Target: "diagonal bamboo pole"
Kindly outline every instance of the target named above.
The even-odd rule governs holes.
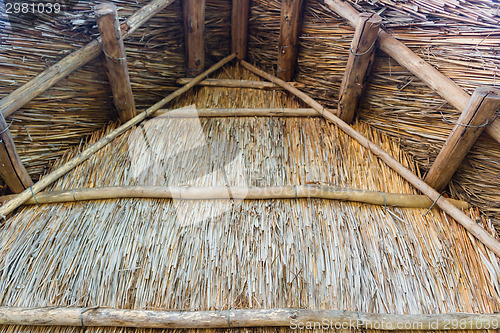
[[[25,190],[9,201],[0,207],[0,218],[3,218],[24,203],[35,194],[41,191],[46,187],[80,164],[121,134],[132,127],[138,124],[165,105],[177,97],[181,95],[193,87],[199,82],[206,78],[207,76],[235,58],[235,54],[231,54],[212,66],[207,70],[199,75],[186,85],[172,93],[146,110],[105,136],[94,144],[85,149],[82,153],[72,159],[65,164],[44,177],[30,188]]]
[[[44,71],[28,82],[0,100],[0,109],[4,117],[8,117],[36,97],[51,87],[63,78],[98,56],[101,52],[99,41],[96,39],[84,46],[66,56],[58,62]],[[131,35],[134,31],[151,18],[173,2],[175,0],[153,0],[145,6],[140,9],[121,24],[121,32],[124,39]]]
[[[500,258],[500,242],[489,234],[486,230],[473,221],[464,213],[444,198],[435,190],[386,152],[379,146],[372,142],[339,118],[329,110],[325,108],[305,93],[290,85],[286,82],[275,77],[244,61],[240,61],[243,66],[254,73],[272,82],[281,86],[313,108],[324,117],[337,125],[340,129],[360,143],[364,147],[368,149],[409,182],[439,206],[444,211],[452,217]]]
[[[10,307],[0,307],[0,325],[68,326],[73,327],[119,327],[189,329],[210,328],[276,327],[285,327],[292,330],[305,328],[311,326],[332,330],[336,328],[347,329],[351,328],[358,329],[420,331],[425,330],[461,330],[494,329],[500,328],[500,314],[478,313],[409,314],[383,314],[354,311],[286,308],[266,309],[233,309],[213,311],[162,311],[115,309],[95,307],[85,308],[56,307],[42,308]]]

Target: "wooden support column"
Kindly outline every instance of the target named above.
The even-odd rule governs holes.
[[[302,22],[302,10],[303,0],[282,0],[281,9],[281,24],[279,40],[278,65],[277,76],[284,81],[292,81],[298,53],[298,45]]]
[[[33,183],[27,171],[23,165],[18,154],[14,144],[13,139],[10,133],[9,128],[2,114],[0,112],[0,175],[12,192],[19,193],[32,185]]]
[[[430,169],[424,181],[438,191],[442,191],[449,182],[468,152],[487,125],[495,119],[497,113],[500,109],[500,90],[492,87],[483,86],[476,88],[467,106],[456,123],[447,140]]]
[[[233,0],[232,5],[231,29],[232,37],[232,52],[236,54],[238,60],[245,60],[247,52],[248,34],[248,26],[249,12],[250,0]]]
[[[205,0],[183,0],[183,17],[185,41],[185,59],[187,75],[190,77],[197,75],[204,71],[205,53],[204,37],[205,19]]]
[[[114,104],[117,110],[119,117],[122,122],[126,122],[137,115],[134,99],[131,87],[126,58],[124,45],[120,28],[116,6],[113,3],[107,2],[96,5],[95,10],[99,30],[101,38],[101,45],[104,55],[104,63],[112,91]]]
[[[339,100],[337,116],[346,122],[351,123],[359,106],[362,95],[365,89],[365,85],[373,62],[374,56],[375,44],[379,30],[380,25],[382,21],[379,15],[367,13],[360,13],[352,43],[345,73],[340,88]]]

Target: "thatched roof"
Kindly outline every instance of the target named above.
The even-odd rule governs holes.
[[[380,11],[386,29],[470,93],[481,84],[496,84],[499,60],[495,46],[499,44],[498,3],[489,1],[470,1],[458,4],[427,1],[413,1],[408,4],[388,1],[352,3],[361,11]],[[35,179],[45,172],[48,166],[67,149],[114,118],[108,85],[100,59],[96,59],[31,102],[15,114],[11,130],[22,159]],[[384,131],[402,144],[407,152],[412,154],[424,172],[429,168],[453,125],[444,121],[440,113],[455,121],[460,113],[385,54],[378,51],[360,119]],[[97,35],[94,15],[90,3],[78,3],[69,14],[29,29],[22,27],[28,23],[10,18],[17,28],[11,33],[3,18],[1,38],[0,66],[2,72],[0,96],[5,96],[69,52],[78,48]],[[176,1],[125,41],[132,86],[138,108],[145,108],[176,87],[175,79],[186,76],[183,59],[183,40],[180,2]],[[346,62],[353,29],[320,1],[306,1],[303,28],[301,36],[296,80],[307,84],[306,90],[327,106],[334,106]],[[500,190],[495,185],[499,180],[500,147],[484,134],[456,174],[450,188],[457,195],[477,205],[498,225]],[[249,30],[249,59],[271,69],[277,61],[280,1],[255,1],[251,3]],[[230,0],[208,0],[206,10],[206,39],[207,65],[230,51]],[[120,17],[128,17],[146,1],[114,1],[119,7]]]
[[[448,216],[436,209],[394,208],[318,199],[226,201],[188,201],[149,199],[120,199],[23,207],[0,225],[0,306],[95,306],[137,309],[190,310],[238,308],[306,307],[387,313],[434,313],[459,312],[491,313],[500,310],[500,268],[497,257]],[[418,193],[411,185],[372,154],[322,118],[210,118],[202,120],[153,118],[131,129],[51,186],[53,190],[116,185],[243,185],[262,186],[316,183],[398,193]],[[381,14],[385,29],[469,93],[482,84],[497,86],[500,34],[499,1],[455,1],[411,0],[406,2],[384,1],[349,1],[357,10]],[[34,181],[62,164],[117,126],[111,93],[101,58],[95,59],[46,91],[6,119],[22,160]],[[427,172],[461,113],[382,51],[378,52],[354,127],[382,147],[420,177]],[[0,99],[60,59],[98,36],[91,3],[77,3],[68,14],[38,25],[0,14]],[[190,75],[185,67],[181,1],[175,1],[125,40],[128,67],[137,109],[141,112],[177,88],[176,80]],[[335,108],[354,30],[320,0],[306,0],[295,81],[305,84],[304,90],[327,107]],[[500,221],[500,144],[483,132],[460,167],[444,195],[465,200],[476,206],[464,212],[499,240]],[[193,105],[198,108],[273,107],[305,107],[303,103],[280,90],[197,88],[168,105],[171,109]],[[276,73],[281,1],[251,0],[248,34],[248,61]],[[205,42],[206,68],[231,52],[231,0],[206,0]],[[127,17],[149,1],[117,0],[120,17]],[[258,80],[238,66],[224,68],[217,76]],[[212,159],[220,151],[221,142],[231,155],[231,166]],[[203,147],[194,154],[178,145]],[[0,331],[31,330],[5,326]],[[9,192],[0,179],[1,194]]]
[[[438,210],[392,208],[318,199],[226,201],[188,201],[141,199],[121,199],[24,207],[0,231],[0,304],[4,306],[66,306],[87,307],[96,306],[131,309],[194,310],[289,307],[319,309],[323,308],[388,313],[491,312],[500,310],[499,266],[496,257],[466,233],[462,227]],[[161,117],[152,119],[123,135],[53,185],[52,189],[142,184],[159,185],[286,185],[311,181],[403,193],[414,193],[411,186],[368,151],[320,118],[231,118],[173,119]],[[235,89],[204,88],[189,94],[172,106],[223,107],[240,107],[251,103],[257,107],[297,106],[296,102],[281,92],[240,93]],[[396,142],[365,124],[358,123],[356,128],[390,151],[403,163],[418,173],[418,167]],[[205,153],[221,142],[232,142],[239,152],[230,164],[217,154],[202,159],[181,147],[206,145]],[[137,170],[141,159],[170,162],[164,165],[154,162],[149,170]],[[63,164],[82,148],[76,148],[55,164]],[[96,133],[88,142],[94,142],[114,126]],[[480,220],[478,213],[472,209],[467,213]],[[18,326],[15,331],[30,331]]]

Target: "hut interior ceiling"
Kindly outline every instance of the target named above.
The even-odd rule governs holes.
[[[118,199],[23,207],[0,228],[0,306],[35,306],[106,307],[132,309],[210,310],[248,308],[322,308],[385,313],[427,313],[460,312],[491,313],[500,310],[500,268],[496,257],[455,222],[437,209],[397,208],[316,199],[189,201],[157,199]],[[120,185],[219,186],[262,186],[318,183],[400,193],[416,193],[413,187],[371,153],[332,125],[319,118],[268,117],[172,118],[163,116],[151,119],[126,132],[51,186],[51,190]],[[283,91],[256,90],[249,94],[241,89],[202,87],[186,94],[170,104],[168,108],[239,108],[250,105],[261,108],[300,107],[301,103]],[[381,146],[416,174],[420,174],[418,164],[389,136],[363,122],[355,122],[355,128]],[[92,134],[85,145],[71,149],[53,164],[55,169],[117,126],[113,124]],[[236,66],[219,73],[218,78],[259,79]],[[494,227],[473,208],[466,212],[493,233]],[[77,332],[82,328],[60,328],[61,332]],[[31,331],[30,327],[15,327],[16,332]],[[47,333],[54,328],[48,327],[36,330]]]

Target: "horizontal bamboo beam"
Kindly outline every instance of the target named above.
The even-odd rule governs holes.
[[[397,40],[387,32],[381,30],[378,37],[379,48],[394,59],[401,65],[410,71],[452,105],[460,111],[465,109],[470,99],[470,95],[449,78],[444,75],[416,54],[401,42]],[[341,0],[324,0],[328,7],[346,20],[351,26],[356,27],[359,13],[345,1]],[[500,142],[500,118],[490,125],[485,128],[485,132],[487,133],[498,142]]]
[[[380,147],[365,137],[339,118],[333,113],[306,94],[299,90],[289,85],[284,81],[277,78],[242,60],[241,63],[244,67],[258,75],[281,86],[312,107],[324,117],[334,123],[344,132],[356,140],[364,147],[369,150],[383,161],[390,167],[434,202],[444,211],[453,218],[494,253],[500,257],[500,242],[492,236],[478,224],[470,219],[467,215],[457,208],[426,183]]]
[[[194,76],[199,74],[204,70],[205,62],[205,44],[204,40],[205,20],[205,0],[182,0],[183,12],[184,33],[185,57],[186,69],[188,76]]]
[[[377,14],[361,13],[359,16],[359,21],[352,41],[348,60],[340,88],[337,116],[347,123],[352,122],[359,107],[362,95],[365,90],[368,77],[373,63],[375,51],[375,44],[382,19]]]
[[[317,185],[289,185],[287,186],[255,187],[229,187],[225,186],[199,187],[122,186],[105,187],[93,188],[85,188],[70,190],[48,191],[36,194],[36,201],[34,197],[23,203],[27,205],[70,202],[92,200],[131,198],[147,198],[193,200],[224,199],[256,200],[273,199],[283,199],[316,198],[357,202],[385,206],[392,206],[410,208],[430,208],[433,202],[423,195],[385,193],[381,192],[333,186]],[[469,208],[468,202],[449,199],[454,205],[461,209]],[[0,202],[12,199],[13,195],[0,197]]]
[[[265,327],[286,327],[290,329],[358,329],[419,331],[426,330],[458,330],[499,329],[500,314],[449,313],[441,314],[380,314],[355,311],[296,309],[291,308],[271,309],[236,309],[212,311],[162,311],[115,309],[95,307],[87,308],[54,307],[44,308],[0,307],[0,325],[62,326],[79,327],[119,327],[152,328],[187,329]]]
[[[16,148],[11,134],[9,128],[2,114],[0,112],[0,176],[5,182],[9,188],[14,193],[19,193],[30,187],[33,183],[27,171],[22,163]]]
[[[245,60],[247,52],[248,36],[248,28],[249,16],[250,0],[233,0],[232,3],[231,28],[232,44],[231,42],[232,52],[236,54],[238,60]]]
[[[101,48],[98,40],[94,40],[81,48],[73,52],[66,56],[57,63],[48,68],[34,78],[5,97],[0,100],[0,109],[5,118],[9,116],[68,75],[81,67],[98,56],[101,52]],[[172,3],[175,0],[154,0],[140,9],[121,24],[121,32],[124,39],[129,36],[138,28],[163,9]]]
[[[107,2],[98,4],[95,6],[95,13],[101,38],[101,46],[105,56],[103,61],[112,91],[114,104],[121,121],[125,122],[131,119],[137,115],[130,80],[126,58],[124,45],[119,23],[117,9],[113,3]]]
[[[199,75],[192,81],[169,95],[132,119],[106,135],[98,141],[88,147],[79,154],[57,169],[45,176],[28,190],[24,191],[0,207],[0,218],[4,218],[29,199],[35,194],[39,192],[77,166],[87,159],[121,134],[138,124],[165,105],[177,97],[181,95],[193,87],[199,82],[218,69],[235,58],[234,53],[221,60]]]
[[[285,81],[291,81],[294,75],[295,65],[297,61],[299,41],[301,30],[303,14],[302,15],[303,0],[281,0],[281,15],[280,32],[278,44],[279,49],[278,56],[278,69],[277,73],[279,78]]]
[[[200,86],[220,87],[239,88],[267,89],[276,89],[281,90],[284,89],[277,85],[270,82],[264,81],[245,80],[231,79],[206,79],[197,84]],[[183,85],[189,82],[193,78],[179,78],[176,83]],[[297,82],[290,82],[288,83],[297,88],[304,88],[305,84]]]
[[[444,190],[454,174],[488,123],[495,119],[497,113],[500,109],[500,90],[493,87],[482,86],[477,88],[470,99],[468,105],[462,113],[444,145],[432,165],[425,178],[425,182],[438,191]]]
[[[153,117],[157,117],[161,116],[171,118],[186,118],[209,117],[319,117],[318,113],[313,108],[229,108],[225,109],[209,108],[207,109],[196,109],[196,113],[180,109],[171,110],[167,109],[161,109],[151,115]]]

